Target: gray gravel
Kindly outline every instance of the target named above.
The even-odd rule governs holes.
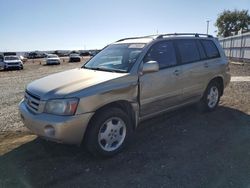
[[[247,63],[243,64],[230,64],[230,71],[232,76],[250,76],[250,63]]]

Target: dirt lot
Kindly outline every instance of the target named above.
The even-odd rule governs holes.
[[[23,71],[12,71],[0,72],[0,169],[0,187],[192,187],[234,187],[250,187],[250,82],[235,82],[230,84],[221,100],[219,108],[214,112],[201,115],[193,106],[143,122],[137,131],[135,140],[125,151],[111,159],[102,160],[94,159],[79,147],[58,144],[44,141],[29,133],[23,126],[18,115],[17,106],[23,96],[25,85],[33,80],[58,71],[79,67],[80,63],[72,64],[64,63],[59,66],[43,66],[38,63],[28,63]],[[231,72],[233,76],[250,76],[250,65],[231,65]]]

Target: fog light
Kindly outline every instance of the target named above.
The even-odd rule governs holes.
[[[45,125],[44,132],[46,136],[54,136],[55,134],[55,130],[53,126],[49,125],[47,125],[46,127]]]

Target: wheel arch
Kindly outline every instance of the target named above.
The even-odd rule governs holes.
[[[110,108],[118,108],[124,111],[131,119],[132,124],[133,128],[133,130],[135,130],[137,126],[137,114],[131,102],[124,100],[117,100],[119,101],[114,101],[104,105],[98,108],[92,116],[89,121],[87,127],[83,136],[83,141],[84,141],[86,133],[87,132],[89,128],[91,123],[96,116],[100,113],[105,110],[108,110]]]
[[[211,83],[213,82],[217,82],[219,84],[220,88],[220,96],[222,96],[224,92],[224,84],[223,77],[221,76],[217,76],[215,77],[209,81],[208,85],[207,86]]]

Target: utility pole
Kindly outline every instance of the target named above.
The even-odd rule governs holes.
[[[207,22],[207,35],[209,32],[209,26],[210,20],[205,21]]]

